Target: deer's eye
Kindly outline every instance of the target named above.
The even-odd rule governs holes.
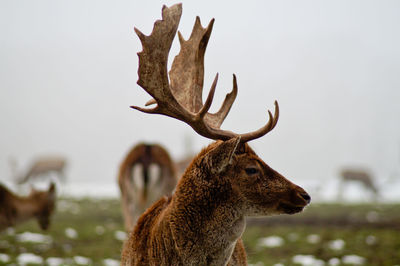
[[[254,167],[247,167],[249,168],[245,168],[245,170],[246,174],[250,175],[254,175],[258,173],[259,172],[258,168]]]

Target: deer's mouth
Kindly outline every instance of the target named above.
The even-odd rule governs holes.
[[[304,208],[306,206],[298,206],[290,204],[284,203],[280,203],[278,209],[282,211],[286,214],[293,214],[301,212]]]

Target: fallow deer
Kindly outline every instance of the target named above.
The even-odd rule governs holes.
[[[338,195],[338,199],[342,198],[343,195],[344,185],[351,182],[354,182],[362,184],[372,195],[374,200],[376,200],[379,196],[379,190],[377,186],[375,184],[372,176],[369,171],[363,169],[359,169],[345,168],[347,169],[343,169],[340,173],[340,178],[341,178],[339,186]]]
[[[118,181],[121,194],[121,202],[124,216],[125,228],[128,231],[132,230],[134,225],[141,214],[157,200],[163,196],[170,196],[177,182],[175,167],[167,151],[161,145],[140,143],[132,148],[125,157],[119,169]]]
[[[270,132],[278,122],[279,108],[276,101],[274,115],[269,111],[269,121],[259,130],[244,134],[239,134],[219,128],[228,113],[237,93],[237,85],[235,75],[233,79],[233,91],[227,95],[220,111],[214,114],[208,113],[214,94],[217,78],[213,83],[209,94],[203,106],[201,95],[204,75],[204,54],[211,32],[214,20],[204,29],[201,25],[200,20],[197,16],[191,36],[186,42],[179,32],[180,52],[173,62],[168,81],[167,64],[168,54],[179,23],[183,7],[179,4],[168,8],[164,6],[162,10],[162,20],[156,21],[151,36],[146,36],[135,28],[144,48],[139,54],[138,84],[154,98],[149,103],[158,104],[153,108],[132,107],[145,113],[166,115],[184,122],[191,126],[198,134],[211,139],[217,140],[201,151],[193,160],[179,181],[173,196],[161,198],[140,217],[136,226],[123,246],[121,265],[247,265],[247,258],[241,238],[246,226],[245,217],[299,213],[310,201],[310,196],[300,187],[292,183],[270,167],[257,156],[247,143]]]
[[[25,197],[16,195],[10,191],[4,186],[0,184],[0,232],[8,227],[12,227],[31,219],[36,218],[41,229],[47,230],[50,224],[50,218],[54,210],[56,198],[55,185],[52,183],[47,191],[39,191],[32,188],[31,193]]]
[[[49,176],[49,174],[53,173],[57,174],[62,182],[65,178],[64,170],[66,165],[66,159],[62,157],[54,156],[49,156],[47,157],[38,158],[34,161],[32,163],[28,169],[24,174],[20,174],[16,173],[16,161],[10,161],[12,170],[13,170],[16,182],[16,183],[21,184],[28,182],[29,180],[41,177]]]

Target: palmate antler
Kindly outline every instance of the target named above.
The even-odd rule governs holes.
[[[279,106],[275,100],[275,112],[273,116],[269,110],[269,122],[259,130],[244,134],[237,134],[233,132],[219,129],[222,123],[228,114],[237,94],[237,84],[235,74],[233,78],[233,90],[226,97],[219,111],[213,114],[208,112],[213,99],[218,78],[217,73],[204,105],[202,101],[202,95],[204,75],[204,56],[207,44],[213,27],[214,18],[205,29],[201,25],[199,17],[197,17],[189,40],[185,41],[180,32],[178,32],[181,48],[180,52],[174,59],[169,76],[171,81],[169,84],[167,65],[169,51],[176,33],[182,13],[182,5],[178,4],[168,8],[163,5],[162,14],[162,19],[155,22],[153,30],[150,36],[146,36],[135,28],[136,32],[142,43],[143,49],[139,54],[138,84],[154,98],[145,105],[158,104],[153,108],[143,108],[135,106],[130,107],[146,113],[166,115],[184,122],[191,126],[197,133],[207,138],[225,140],[235,137],[240,136],[243,143],[260,137],[266,134],[274,128],[278,120],[279,114]]]

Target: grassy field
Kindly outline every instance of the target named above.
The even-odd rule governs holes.
[[[268,265],[390,265],[400,265],[400,205],[361,205],[313,204],[301,214],[290,216],[280,216],[263,219],[252,219],[248,221],[248,225],[243,237],[247,251],[249,263],[257,266]],[[118,265],[123,241],[126,236],[124,232],[119,201],[115,200],[73,199],[63,199],[58,201],[57,210],[53,218],[50,229],[45,232],[41,231],[35,220],[0,233],[0,265],[65,265],[105,265],[109,266]]]

